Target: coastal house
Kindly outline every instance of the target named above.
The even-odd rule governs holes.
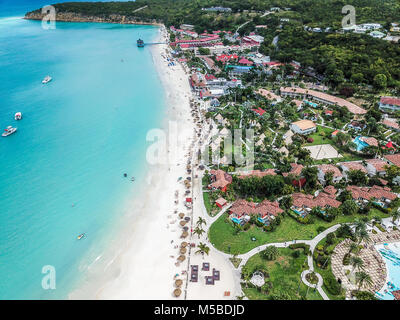
[[[249,202],[245,200],[241,199],[235,202],[229,210],[229,215],[232,221],[237,224],[242,225],[249,221],[251,216],[256,216],[258,221],[259,221],[265,225],[269,225],[271,221],[281,213],[284,211],[279,207],[279,202],[272,202],[265,200],[260,203]]]
[[[339,165],[346,180],[348,179],[348,173],[351,171],[358,170],[366,174],[368,174],[368,172],[366,168],[363,164],[362,161],[346,161],[348,162],[343,162],[339,164]]]
[[[274,103],[279,102],[281,102],[281,97],[268,90],[261,88],[256,91],[256,93],[257,93]]]
[[[227,203],[227,200],[221,197],[219,198],[215,201],[215,202],[218,207],[222,209]]]
[[[346,189],[351,193],[353,200],[357,202],[359,205],[364,204],[372,200],[377,204],[383,207],[387,207],[390,202],[396,199],[397,195],[391,191],[390,187],[382,187],[377,185],[373,185],[375,186],[369,187],[348,186]]]
[[[229,174],[222,170],[218,169],[219,170],[212,170],[210,171],[211,179],[212,183],[208,186],[209,189],[214,190],[218,189],[224,192],[226,192],[228,185],[232,183],[232,178]]]
[[[360,122],[355,120],[352,120],[347,126],[347,128],[352,129],[357,131],[361,131],[365,129],[366,128],[366,124]]]
[[[332,172],[333,174],[332,181],[333,183],[337,183],[341,181],[343,177],[343,175],[339,169],[335,166],[331,164],[323,164],[317,166],[318,170],[318,178],[321,184],[324,185],[325,185],[326,181],[325,176],[328,172]]]
[[[285,177],[288,177],[289,175],[293,176],[294,180],[293,178],[292,185],[294,186],[298,186],[300,187],[304,185],[306,181],[307,180],[303,177],[302,177],[301,173],[304,167],[303,165],[295,163],[291,163],[290,166],[291,166],[291,170],[289,172],[285,172],[281,174]]]
[[[207,86],[206,80],[204,76],[200,73],[195,73],[191,75],[189,79],[190,84],[193,90],[198,91],[205,89]]]
[[[300,193],[296,193],[292,194],[293,203],[291,207],[292,211],[303,217],[304,217],[315,207],[319,207],[323,213],[327,209],[332,207],[337,208],[341,205],[341,202],[335,199],[335,193],[333,193],[333,189],[327,189],[328,192],[323,191],[318,193],[318,195],[314,197],[313,195]]]
[[[303,135],[307,135],[316,132],[316,126],[313,121],[309,120],[301,120],[299,121],[293,122],[290,126],[290,127],[295,133]]]
[[[382,111],[392,111],[390,112],[399,111],[400,109],[400,98],[396,97],[394,97],[384,96],[380,98],[379,107]]]
[[[376,176],[374,175],[381,176],[381,177],[386,175],[386,167],[388,163],[380,159],[370,159],[366,160],[366,166],[368,173],[369,176]]]
[[[260,178],[269,175],[277,175],[274,169],[268,169],[264,171],[258,170],[253,170],[249,172],[240,174],[238,177],[239,179],[243,179],[251,177],[256,177]]]
[[[344,99],[340,98],[321,92],[313,90],[305,89],[298,87],[280,87],[281,96],[287,96],[295,98],[307,99],[311,99],[316,101],[322,103],[329,105],[336,105],[347,108],[349,112],[353,113],[355,115],[361,115],[366,113],[366,110]]]
[[[398,154],[392,154],[384,155],[383,157],[386,161],[388,165],[394,165],[398,167],[400,167],[400,153],[396,153]]]
[[[257,115],[262,116],[263,116],[264,113],[266,113],[266,111],[259,107],[256,109],[252,109],[252,111],[254,111]]]
[[[260,46],[263,41],[264,41],[264,37],[261,37],[263,36],[252,34],[254,35],[244,36],[241,41],[243,45],[252,46]]]
[[[398,132],[400,131],[400,127],[396,120],[394,119],[385,118],[381,123],[388,128],[394,130]]]

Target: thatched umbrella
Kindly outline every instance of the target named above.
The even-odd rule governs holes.
[[[179,218],[183,219],[185,215],[184,213],[179,213]]]
[[[175,286],[178,288],[180,288],[183,283],[184,282],[180,279],[177,279],[175,282]]]
[[[181,248],[180,251],[181,254],[185,254],[187,250],[186,248]]]
[[[188,235],[189,234],[185,231],[184,231],[181,236],[181,238],[186,238]]]
[[[179,297],[181,294],[181,289],[178,288],[174,290],[173,293],[175,297]]]
[[[180,224],[182,227],[186,225],[185,224],[188,222],[184,220],[182,220],[181,219]]]
[[[180,255],[178,258],[179,261],[182,262],[187,258],[183,255]]]
[[[184,248],[189,244],[186,242],[182,242],[181,245],[182,248]]]

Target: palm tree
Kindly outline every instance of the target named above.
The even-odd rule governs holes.
[[[352,256],[350,259],[350,262],[353,267],[353,273],[355,269],[358,269],[359,271],[364,269],[364,263],[362,259],[360,257],[356,256]]]
[[[370,237],[367,231],[365,230],[361,230],[358,234],[358,239],[359,243],[363,242],[364,241],[366,243],[370,242]]]
[[[351,241],[348,246],[349,248],[349,254],[353,252],[357,252],[356,251],[358,248],[358,246],[355,242]]]
[[[199,217],[196,223],[197,226],[200,227],[204,224],[205,225],[207,224],[205,219],[204,219],[201,217]]]
[[[196,227],[193,232],[193,233],[198,235],[198,238],[202,237],[201,236],[205,231],[199,227]]]
[[[279,253],[278,249],[274,246],[268,246],[262,253],[262,255],[265,259],[270,260],[275,260],[279,254]]]
[[[368,287],[372,286],[373,283],[371,278],[366,272],[362,271],[361,272],[357,272],[355,276],[356,276],[356,283],[358,283],[358,290],[359,292],[361,288],[364,284],[365,285]]]
[[[400,218],[400,212],[397,210],[396,210],[392,212],[392,221],[393,223]]]
[[[197,253],[195,254],[200,253],[204,256],[204,254],[207,254],[208,256],[210,248],[205,244],[200,242],[198,246],[199,249],[195,252]]]

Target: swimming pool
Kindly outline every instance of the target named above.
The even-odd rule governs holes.
[[[304,102],[312,107],[317,108],[318,106],[318,104],[312,102],[307,100],[303,100],[303,102]]]
[[[360,141],[361,136],[357,136],[353,141],[357,146],[356,150],[359,151],[360,151],[366,147],[369,146],[367,143],[361,140]]]
[[[235,223],[240,225],[241,221],[240,220],[236,218],[232,218],[232,221]]]
[[[398,290],[400,289],[400,243],[391,243],[387,244],[383,244],[375,246],[378,251],[385,261],[388,274],[387,283],[378,293],[377,291],[377,297],[382,300],[394,300],[394,297],[391,293],[391,291]]]

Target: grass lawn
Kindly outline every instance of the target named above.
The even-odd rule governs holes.
[[[236,233],[235,229],[231,221],[226,222],[228,213],[225,213],[215,221],[211,226],[209,230],[209,238],[214,247],[221,251],[232,254],[240,254],[245,253],[258,246],[269,243],[281,242],[295,240],[308,240],[313,238],[318,234],[317,229],[321,226],[327,228],[336,224],[351,222],[358,218],[364,217],[362,215],[349,216],[341,215],[331,222],[327,222],[316,217],[314,224],[301,224],[289,216],[285,216],[282,220],[281,224],[273,232],[266,232],[253,224],[249,230]],[[375,215],[384,218],[390,216],[374,208],[372,208],[367,218],[372,219]],[[254,237],[255,241],[250,240]]]
[[[306,143],[305,146],[319,145],[322,144],[329,144],[333,145],[334,143],[330,136],[333,131],[332,129],[327,128],[319,126],[318,127],[318,132],[316,132],[312,134],[307,136],[307,138],[312,138],[314,141],[311,143]],[[323,136],[319,133],[324,132],[325,135]]]
[[[206,208],[207,212],[211,217],[212,215],[212,208],[209,197],[209,193],[207,192],[203,192],[203,196],[204,204]]]
[[[312,300],[321,300],[322,298],[318,292],[311,288],[307,289],[308,287],[302,283],[300,275],[304,268],[308,269],[306,262],[307,258],[302,249],[298,249],[301,253],[298,258],[294,258],[292,254],[294,250],[287,248],[280,248],[278,258],[273,261],[269,261],[262,258],[260,254],[257,254],[253,256],[247,261],[246,266],[253,274],[254,271],[261,270],[266,274],[265,282],[270,283],[271,289],[267,294],[256,288],[247,288],[242,286],[244,292],[249,299],[254,300],[267,300],[269,295],[275,295],[279,296],[283,294],[287,295],[290,299],[295,300],[304,299],[307,295],[307,299]]]

